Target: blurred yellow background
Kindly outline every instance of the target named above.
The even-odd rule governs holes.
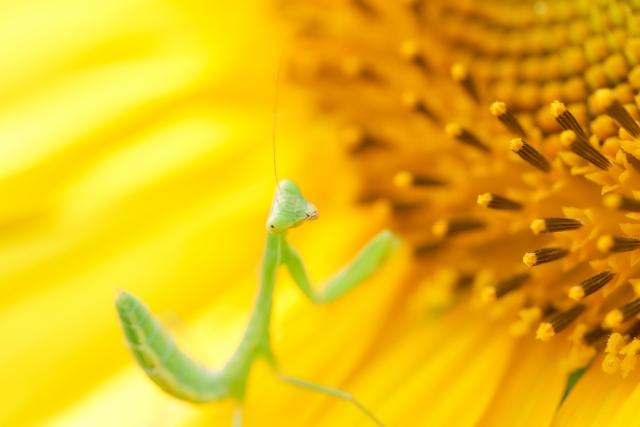
[[[171,327],[191,353],[212,364],[222,364],[238,342],[250,308],[265,231],[264,224],[274,186],[271,146],[271,125],[277,65],[288,34],[269,1],[67,0],[23,0],[0,2],[0,98],[0,338],[0,426],[125,426],[230,425],[232,405],[225,403],[203,410],[165,398],[134,365],[121,337],[112,302],[118,287],[140,296]],[[321,221],[296,231],[292,238],[304,254],[313,277],[323,277],[341,265],[375,231],[348,208],[343,178],[349,173],[338,157],[320,117],[309,117],[301,94],[284,80],[280,86],[278,153],[279,176],[296,179],[308,199],[319,207]],[[347,314],[357,329],[386,294],[352,310],[361,293],[330,309],[310,307],[285,278],[276,301],[276,351],[283,349],[283,365],[290,373],[336,382],[347,374],[364,349],[345,350],[335,343],[355,340],[347,333],[308,344],[309,337],[338,325]],[[277,384],[260,366],[247,403],[247,425],[302,425],[327,399],[305,393],[302,398],[321,403],[286,413],[281,410],[297,393]],[[313,359],[294,352],[304,343]],[[371,339],[365,331],[355,341]],[[340,351],[342,363],[330,360]]]

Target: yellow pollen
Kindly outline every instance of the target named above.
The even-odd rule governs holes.
[[[454,80],[459,82],[465,80],[468,76],[468,72],[466,68],[463,64],[459,63],[455,63],[451,68],[451,75]]]
[[[481,296],[481,300],[486,303],[494,302],[497,299],[496,288],[492,286],[490,286],[482,289]]]
[[[360,60],[354,57],[349,57],[344,59],[341,63],[341,68],[345,76],[350,77],[356,77],[362,74],[363,70],[363,65]]]
[[[575,301],[579,301],[583,299],[585,295],[585,292],[582,286],[574,286],[570,288],[570,290],[568,296]]]
[[[354,148],[358,146],[364,139],[364,134],[361,128],[355,125],[346,127],[340,132],[339,136],[339,140],[342,144],[348,148]]]
[[[614,309],[607,314],[604,319],[602,323],[603,329],[612,329],[620,326],[624,320],[624,316],[622,312],[618,309]]]
[[[376,218],[383,220],[388,218],[391,214],[393,210],[392,202],[386,198],[380,198],[375,201],[372,206],[373,214]]]
[[[445,126],[445,133],[449,136],[454,138],[460,136],[462,133],[462,128],[460,124],[456,123],[450,123]]]
[[[447,234],[449,230],[449,222],[446,220],[440,220],[433,224],[432,230],[433,234],[437,237],[441,238],[447,235]]]
[[[414,92],[409,91],[405,91],[402,95],[402,102],[404,106],[408,108],[413,109],[418,105],[420,101],[418,95]]]
[[[631,371],[635,368],[637,361],[637,353],[640,349],[640,340],[634,338],[632,342],[628,344],[620,350],[620,354],[624,354],[626,356],[620,365],[622,372],[623,378],[626,378]]]
[[[538,339],[545,342],[550,340],[555,334],[553,327],[550,323],[541,323],[536,333],[536,339]]]
[[[491,104],[490,109],[491,114],[495,116],[499,116],[504,114],[507,112],[507,108],[505,102],[496,101]]]
[[[486,194],[479,195],[477,199],[477,204],[482,207],[488,207],[489,203],[493,200],[491,193],[484,193]]]
[[[599,238],[597,244],[597,248],[602,252],[606,253],[610,252],[613,247],[615,243],[612,235],[604,235]]]
[[[419,45],[415,40],[409,39],[401,43],[400,49],[400,55],[404,58],[409,60],[413,59],[417,56],[419,51]]]
[[[521,150],[524,144],[523,145],[523,140],[520,138],[515,138],[510,141],[510,149],[515,152],[517,152]]]
[[[564,104],[556,100],[551,103],[550,111],[551,115],[555,118],[557,118],[566,111],[566,108]]]
[[[619,333],[615,332],[616,333],[612,333],[607,342],[607,345],[604,352],[610,353],[617,354],[620,350],[625,344],[625,340],[623,336]]]
[[[531,223],[530,227],[534,234],[537,235],[543,232],[547,231],[546,223],[545,220],[541,219],[536,219]]]
[[[537,306],[532,306],[534,307],[525,308],[518,311],[519,320],[513,323],[509,327],[509,332],[511,336],[518,337],[526,335],[530,332],[531,325],[539,321],[542,316],[542,312],[541,308]]]
[[[604,372],[608,374],[612,374],[618,371],[618,369],[620,366],[621,362],[619,358],[612,354],[608,354],[604,359],[602,363],[602,368]]]
[[[610,194],[605,195],[603,201],[604,206],[611,209],[618,209],[621,207],[622,203],[622,198],[623,197],[618,194],[612,193],[608,193]]]
[[[576,140],[577,136],[575,132],[571,130],[565,130],[560,134],[560,138],[562,145],[566,147],[570,147]]]
[[[535,253],[533,253],[529,252],[531,253],[526,253],[523,257],[523,261],[527,266],[532,267],[537,263],[537,257]]]
[[[601,110],[605,110],[613,105],[616,100],[615,95],[610,89],[600,89],[595,92],[594,96],[596,107]]]
[[[414,175],[407,171],[401,171],[396,173],[393,179],[394,185],[399,188],[407,188],[411,187],[414,181]]]

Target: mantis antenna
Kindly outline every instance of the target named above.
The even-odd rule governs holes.
[[[282,53],[279,59],[277,71],[276,82],[273,117],[272,130],[273,161],[274,171],[277,186],[279,191],[281,191],[280,185],[277,173],[276,156],[276,134],[277,116],[277,112],[279,89],[279,84],[280,76],[282,61]]]

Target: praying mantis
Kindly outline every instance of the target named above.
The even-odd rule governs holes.
[[[340,271],[319,291],[313,288],[305,270],[302,259],[297,251],[286,239],[288,231],[318,217],[318,209],[304,198],[297,184],[289,180],[278,181],[276,176],[277,186],[266,225],[267,237],[261,263],[259,292],[247,327],[239,345],[231,357],[220,371],[211,371],[182,352],[157,318],[153,316],[144,304],[131,294],[121,291],[117,295],[115,303],[127,344],[140,366],[153,382],[166,392],[180,399],[197,403],[212,402],[227,398],[235,399],[237,404],[232,423],[233,427],[240,427],[242,423],[242,403],[249,375],[254,362],[259,358],[263,358],[272,366],[280,380],[289,384],[327,394],[353,403],[378,426],[384,426],[378,419],[349,393],[310,382],[283,374],[278,370],[276,360],[270,344],[270,323],[275,282],[279,266],[284,265],[303,294],[316,305],[329,303],[345,294],[371,275],[383,265],[399,245],[399,239],[387,229],[379,233]]]

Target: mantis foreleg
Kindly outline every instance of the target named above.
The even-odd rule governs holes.
[[[293,246],[285,242],[282,249],[283,253],[282,261],[286,264],[291,275],[297,285],[308,298],[315,303],[320,304],[328,303],[342,296],[376,271],[387,259],[399,245],[399,240],[389,230],[384,230],[377,235],[357,254],[355,258],[334,276],[321,291],[316,290],[312,287],[299,254]]]

